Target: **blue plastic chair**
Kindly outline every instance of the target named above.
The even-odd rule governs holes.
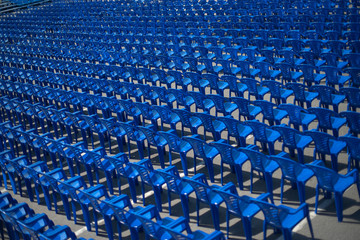
[[[219,80],[219,78],[218,74],[210,73],[206,73],[201,75],[202,80],[204,80],[208,82],[211,89],[210,94],[213,91],[217,92],[215,93],[221,96],[224,96],[224,91],[227,87],[228,89],[228,83],[225,81],[223,81]]]
[[[311,137],[303,135],[300,131],[297,130],[284,125],[280,125],[276,126],[273,126],[272,129],[279,132],[281,135],[282,140],[283,140],[282,150],[283,152],[286,146],[290,151],[290,156],[294,156],[294,151],[296,148],[297,152],[298,158],[299,163],[304,164],[304,149],[309,146],[309,145],[312,141]]]
[[[311,235],[311,239],[314,239],[314,236],[309,213],[308,205],[305,203],[301,204],[297,209],[295,209],[282,205],[277,206],[271,203],[263,201],[257,200],[252,201],[260,208],[263,213],[265,217],[263,228],[264,239],[266,239],[266,235],[267,225],[273,226],[274,228],[282,231],[285,240],[291,240],[292,236],[292,229],[297,225],[306,217],[308,223]]]
[[[319,56],[314,52],[310,50],[304,50],[300,52],[300,54],[305,60],[304,64],[301,64],[296,67],[304,66],[308,66],[310,68],[315,69],[321,66],[327,62],[324,60],[319,59]]]
[[[190,112],[185,110],[186,109],[173,109],[172,112],[176,114],[180,120],[181,124],[182,134],[183,137],[185,134],[185,128],[189,128],[191,132],[191,134],[197,134],[197,130],[202,124],[200,120],[201,119],[193,118],[192,119],[193,113]],[[174,131],[176,131],[175,129]]]
[[[350,170],[352,167],[359,170],[360,154],[360,148],[358,147],[360,143],[360,139],[357,137],[356,137],[349,135],[345,135],[347,136],[340,137],[339,140],[346,142],[347,146],[348,162],[348,172],[350,172]]]
[[[229,226],[230,218],[230,214],[234,215],[242,221],[246,239],[248,240],[252,239],[251,222],[252,218],[261,210],[257,205],[252,202],[252,198],[248,196],[244,195],[239,197],[234,185],[234,189],[229,189],[229,191],[225,191],[214,188],[213,191],[219,195],[223,199],[226,204],[226,208],[227,234],[227,238],[229,238],[229,232],[230,228]],[[256,199],[262,200],[268,196],[267,194],[263,194]]]
[[[176,153],[180,154],[180,158],[184,173],[187,177],[188,173],[187,160],[186,154],[192,149],[190,144],[189,144],[176,135],[177,134],[173,131],[171,130],[166,132],[162,131],[159,131],[158,134],[160,136],[159,141],[161,144],[165,144],[168,145],[169,149],[169,162],[171,166],[172,164],[172,152],[176,152]]]
[[[306,91],[307,87],[303,84],[297,83],[287,83],[286,86],[288,88],[292,90],[293,90],[295,98],[294,99],[294,104],[297,103],[302,107],[304,107],[304,103],[306,103],[307,107],[308,108],[312,107],[311,106],[312,101],[317,97],[318,97],[318,93],[316,91],[315,93],[313,92]]]
[[[337,172],[338,170],[338,156],[341,151],[346,148],[346,142],[342,141],[335,137],[326,133],[321,132],[317,131],[305,131],[304,134],[310,136],[313,140],[315,145],[314,152],[314,159],[316,159],[316,153],[318,153],[318,155],[325,163],[325,156],[330,154],[331,158],[331,165],[333,170]]]
[[[236,140],[238,146],[242,147],[246,147],[246,138],[252,133],[252,129],[249,127],[242,124],[242,122],[229,116],[224,116],[226,117],[220,117],[216,118],[217,123],[218,122],[222,122],[226,127],[228,137],[227,138],[227,143],[230,144],[230,137],[234,137]]]
[[[229,97],[231,97],[231,93],[234,93],[236,97],[243,97],[244,93],[247,89],[247,87],[246,85],[241,83],[239,79],[235,76],[227,75],[223,75],[220,79],[223,81],[227,82],[229,87],[230,93],[229,92]]]
[[[239,118],[237,119],[241,120],[241,116],[243,116],[245,120],[251,120],[255,119],[258,114],[261,113],[261,108],[250,104],[253,102],[249,100],[241,97],[234,97],[230,99],[232,100],[231,101],[237,105],[239,113]]]
[[[97,213],[102,215],[105,223],[106,232],[108,233],[108,237],[112,240],[114,235],[112,226],[111,219],[107,217],[107,210],[101,202],[110,198],[107,193],[105,186],[104,186],[100,184],[99,185],[83,190],[79,190],[78,195],[79,201],[80,199],[80,203],[85,209],[85,205],[88,209],[91,206],[93,209],[93,214],[94,218],[96,235],[98,235],[98,226]]]
[[[340,113],[340,117],[345,117],[347,121],[347,125],[349,128],[349,133],[353,134],[354,136],[358,136],[360,133],[360,113],[358,112],[349,111],[345,111]]]
[[[308,112],[316,115],[318,121],[318,125],[317,130],[321,130],[322,131],[327,132],[327,130],[332,130],[334,136],[337,137],[339,136],[339,129],[346,124],[347,120],[343,118],[337,113],[331,110],[324,108],[310,108],[309,107]]]
[[[209,99],[206,98],[206,95],[199,92],[192,91],[188,91],[187,93],[189,97],[190,97],[194,100],[196,108],[196,111],[197,113],[200,108],[203,112],[210,112],[213,107],[215,107],[215,106],[214,102]]]
[[[254,65],[256,68],[260,69],[259,76],[262,78],[260,79],[265,79],[269,80],[270,79],[274,80],[278,78],[278,77],[281,73],[282,72],[278,70],[274,70],[274,66],[271,65],[273,64],[266,62],[255,62]]]
[[[155,206],[144,209],[140,207],[133,208],[129,198],[127,195],[121,195],[116,197],[103,201],[103,205],[108,208],[107,215],[110,219],[113,215],[116,220],[117,226],[118,228],[119,238],[121,238],[122,229],[121,226],[126,225],[130,229],[131,239],[135,240],[139,239],[139,231],[143,229],[142,227],[142,223],[127,212],[134,211],[134,212],[141,211],[151,213],[155,210]]]
[[[322,66],[321,68],[320,66],[320,71],[324,71],[326,75],[326,85],[343,87],[343,86],[346,82],[350,80],[351,76],[348,76],[342,75],[342,71],[336,67],[332,66]]]
[[[167,186],[168,195],[169,215],[171,215],[171,193],[173,193],[180,196],[183,213],[186,219],[189,221],[189,196],[193,191],[192,187],[183,181],[182,180],[182,179],[179,175],[177,168],[175,166],[171,166],[164,169],[158,169],[153,171],[154,175],[156,175],[162,178],[165,182]]]
[[[191,232],[191,230],[185,219],[182,217],[178,218],[175,220],[167,217],[163,219],[160,218],[159,214],[155,214],[156,222],[150,218],[148,213],[143,213],[140,211],[135,212],[130,210],[129,214],[134,218],[141,223],[145,233],[145,239],[148,240],[151,238],[160,240],[161,239],[172,239],[172,234],[176,234],[177,238],[180,235],[184,239],[185,234],[181,233],[184,231]]]
[[[153,191],[154,191],[155,199],[156,204],[159,211],[162,211],[161,195],[161,191],[162,187],[165,183],[163,179],[158,177],[152,173],[154,170],[150,160],[148,159],[144,159],[136,163],[129,163],[130,168],[128,169],[129,175],[135,175],[140,177],[141,179],[141,185],[143,201],[143,205],[145,206],[145,184],[152,187]]]
[[[237,61],[233,61],[241,68],[241,71],[240,72],[242,77],[250,78],[254,78],[260,73],[260,69],[255,68],[251,67],[252,65],[253,64],[249,61],[243,60],[235,60]]]
[[[223,167],[224,163],[228,164],[234,173],[235,171],[240,190],[244,189],[243,188],[242,165],[248,160],[245,155],[238,151],[238,149],[220,140],[220,141],[215,142],[211,142],[209,145],[213,147],[217,150],[217,154],[215,156],[218,154],[221,156],[220,175],[221,173],[221,185],[223,185],[223,179],[224,171]]]
[[[299,106],[291,104],[280,104],[277,109],[281,109],[284,110],[288,113],[289,121],[288,125],[290,126],[292,124],[294,129],[299,130],[300,126],[302,126],[303,130],[307,130],[309,125],[316,119],[316,115],[308,113],[308,111]]]
[[[344,72],[349,74],[351,78],[351,84],[349,84],[353,87],[359,87],[360,85],[360,76],[359,78],[360,72],[360,67],[349,67],[344,69]]]
[[[137,128],[139,132],[140,135],[144,135],[144,136],[146,139],[148,147],[148,158],[151,159],[151,146],[152,146],[156,147],[158,154],[159,161],[162,168],[166,167],[165,166],[164,164],[165,146],[161,145],[159,141],[159,135],[158,135],[156,130],[154,130],[154,126],[153,125],[149,125],[145,127],[138,126]]]
[[[270,129],[268,125],[264,123],[262,123],[256,120],[250,120],[248,121],[243,122],[243,124],[248,126],[252,128],[252,133],[254,137],[254,143],[255,145],[258,140],[261,144],[262,148],[262,150],[267,151],[269,147],[269,153],[273,156],[275,151],[274,147],[274,143],[281,138],[279,133],[275,131]]]
[[[85,224],[88,231],[91,231],[91,221],[90,217],[89,208],[88,210],[89,203],[85,204],[82,204],[77,192],[78,189],[86,189],[88,188],[84,180],[81,176],[79,176],[67,180],[60,183],[59,186],[61,193],[65,199],[71,199],[72,210],[73,214],[74,221],[75,225],[77,222],[76,207],[75,203],[79,204],[81,207]]]
[[[286,103],[288,98],[293,94],[293,91],[285,88],[285,86],[280,83],[276,81],[269,80],[265,80],[261,82],[261,86],[265,86],[265,87],[269,88],[270,92],[270,100],[271,102],[274,98],[275,99],[275,103],[278,105],[281,103]]]
[[[173,113],[169,107],[163,105],[159,106],[154,106],[156,105],[152,106],[153,110],[157,112],[160,116],[161,124],[161,129],[163,132],[164,128],[164,124],[169,124],[171,129],[176,130],[176,126],[178,122],[179,123],[181,119],[180,118],[176,113]]]
[[[345,175],[339,174],[335,171],[322,166],[322,162],[318,160],[306,166],[311,169],[314,173],[318,181],[316,188],[316,192],[315,213],[317,213],[318,205],[319,193],[320,195],[320,189],[324,190],[326,198],[330,198],[333,192],[335,196],[335,200],[336,210],[339,223],[343,220],[343,195],[346,190],[354,184],[356,184],[358,191],[359,197],[360,199],[360,189],[359,174],[357,169],[352,170],[352,171]]]
[[[260,86],[260,84],[257,80],[248,78],[244,78],[240,79],[240,81],[247,86],[248,96],[249,101],[252,94],[258,100],[262,100],[266,94],[270,91],[269,88]]]
[[[63,169],[58,168],[46,173],[41,174],[41,176],[40,180],[44,195],[47,195],[47,198],[50,199],[50,191],[48,190],[52,189],[52,194],[55,211],[55,213],[58,213],[57,199],[57,195],[60,195],[61,200],[62,200],[65,213],[68,220],[72,219],[71,218],[69,203],[68,199],[64,197],[64,196],[59,188],[59,182],[68,180],[66,175]]]
[[[208,132],[212,133],[212,136],[215,141],[219,140],[221,137],[221,133],[225,130],[226,126],[222,123],[214,120],[217,118],[205,112],[202,113],[200,112],[193,114],[193,118],[197,118],[200,119],[201,122],[203,127],[204,127],[204,135],[203,137],[205,141],[206,139],[206,133]]]
[[[301,163],[296,162],[288,158],[286,158],[285,154],[280,154],[277,156],[271,156],[270,158],[278,164],[282,172],[281,183],[281,188],[280,203],[284,202],[283,201],[283,192],[285,181],[286,180],[290,181],[293,189],[297,188],[298,192],[299,198],[300,203],[305,203],[306,199],[305,192],[305,185],[307,181],[311,179],[314,175],[312,171],[306,167]]]
[[[288,114],[286,111],[279,109],[277,109],[274,107],[278,105],[276,104],[268,101],[262,100],[257,100],[253,102],[254,104],[255,105],[260,107],[262,111],[263,119],[262,117],[262,122],[265,122],[265,118],[268,121],[271,126],[275,124],[279,125],[281,122]]]
[[[184,107],[187,111],[190,111],[191,106],[194,104],[194,100],[193,99],[188,97],[186,93],[186,92],[183,91],[178,89],[167,89],[167,92],[170,98],[172,97],[175,99],[177,108],[180,106]]]
[[[250,178],[250,192],[254,191],[253,190],[253,176],[254,170],[258,172],[259,174],[263,174],[265,180],[267,192],[270,194],[270,198],[273,203],[273,189],[272,176],[275,171],[279,168],[279,166],[276,162],[271,160],[269,156],[264,154],[260,152],[255,149],[245,148],[240,148],[239,151],[247,156],[247,159],[250,160],[251,165]]]
[[[192,187],[196,195],[196,201],[197,221],[197,225],[199,225],[199,210],[200,202],[209,205],[211,210],[213,223],[214,225],[215,230],[220,230],[219,221],[219,209],[220,205],[223,201],[223,199],[217,194],[212,191],[212,187],[211,187],[207,184],[206,177],[202,174],[197,174],[191,178],[187,177],[183,177],[183,181]],[[230,185],[226,185],[220,188],[221,189],[226,191]]]
[[[64,238],[73,240],[78,239],[83,239],[81,238],[76,238],[76,235],[71,231],[70,227],[66,226],[61,226],[57,225],[52,228],[42,233],[39,233],[39,239],[42,240],[48,240],[55,239],[58,237],[64,237]]]
[[[335,112],[338,112],[338,108],[339,104],[343,102],[345,99],[345,95],[340,95],[338,91],[334,88],[329,86],[319,85],[314,85],[310,87],[310,91],[318,92],[319,93],[318,98],[320,98],[320,106],[324,108],[329,108],[330,104],[332,106]]]
[[[276,68],[280,69],[282,82],[298,82],[299,80],[303,75],[303,72],[293,71],[294,68],[292,64],[284,62],[281,63],[276,63],[275,66]]]
[[[356,111],[357,108],[360,108],[360,90],[359,88],[351,87],[348,87],[344,88],[340,88],[340,93],[346,95],[347,101],[348,102],[347,107],[348,110]]]

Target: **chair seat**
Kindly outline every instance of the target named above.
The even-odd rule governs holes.
[[[332,128],[337,130],[342,127],[342,126],[346,124],[346,120],[345,118],[331,117],[331,124]]]
[[[297,135],[300,137],[297,140],[296,147],[300,149],[304,149],[306,147],[312,142],[312,138],[309,136]]]
[[[248,106],[249,116],[255,117],[260,113],[262,112],[261,108],[257,106],[249,105]]]
[[[311,101],[316,98],[319,94],[320,93],[314,92],[305,92],[305,97],[306,101]]]
[[[338,141],[330,139],[329,141],[330,153],[333,154],[337,155],[338,154],[346,147],[346,142],[340,141]]]
[[[250,135],[253,131],[251,128],[251,127],[243,125],[240,125],[238,129],[239,131],[239,136],[245,138]]]
[[[331,95],[332,101],[333,104],[337,105],[345,100],[346,96],[345,95],[341,95],[333,94]]]
[[[346,191],[346,190],[356,182],[353,177],[340,177],[334,186],[334,188],[335,192],[339,192],[342,193]]]
[[[276,121],[280,121],[288,115],[288,113],[286,111],[278,109],[273,109],[274,117],[274,118]]]
[[[304,74],[301,72],[292,72],[294,71],[290,72],[291,74],[291,79],[294,81],[298,81],[298,79]]]
[[[250,76],[253,77],[255,77],[258,73],[259,75],[260,69],[257,69],[251,68],[249,69],[250,73]]]
[[[327,76],[325,74],[321,74],[315,73],[313,74],[314,76],[314,82],[318,84],[319,83],[321,83],[319,82]]]
[[[280,92],[281,98],[286,99],[293,94],[293,91],[292,90],[284,89],[280,89]]]
[[[267,141],[270,142],[274,142],[280,138],[281,137],[280,133],[279,133],[276,131],[270,129],[266,129],[266,133]]]
[[[270,89],[266,87],[257,86],[258,95],[263,96],[270,91]]]
[[[308,126],[310,123],[316,119],[316,115],[314,114],[312,114],[301,112],[300,115],[301,124]]]

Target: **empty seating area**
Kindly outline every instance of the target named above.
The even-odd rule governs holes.
[[[281,236],[285,239],[338,239],[346,235],[355,240],[360,232],[355,226],[360,223],[359,139],[360,129],[360,11],[358,0],[246,0],[242,1],[224,0],[160,0],[74,1],[55,0],[0,15],[0,177],[0,219],[2,239],[250,239],[276,239]]]

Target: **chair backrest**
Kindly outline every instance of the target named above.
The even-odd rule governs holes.
[[[334,170],[324,167],[316,165],[311,164],[307,164],[306,166],[311,169],[314,173],[316,177],[321,188],[331,192],[334,192],[334,187],[335,185],[339,179],[339,174],[337,174]]]
[[[270,203],[258,200],[253,200],[253,201],[262,211],[265,217],[265,221],[269,224],[277,228],[282,229],[283,225],[283,222],[286,218],[288,214],[289,209],[288,211],[286,208],[280,208],[280,207]]]
[[[181,193],[181,188],[178,186],[180,185],[182,180],[179,174],[177,169],[174,165],[170,171],[167,171],[167,169],[158,169],[154,170],[154,173],[159,176],[162,177],[167,185],[168,190],[172,192],[180,195]]]
[[[183,181],[189,184],[194,190],[198,200],[205,203],[210,205],[212,199],[211,196],[211,187],[208,185],[203,182],[205,182],[204,180],[200,182],[199,180],[195,180],[188,177],[182,177]]]
[[[153,167],[150,160],[148,159],[144,159],[137,163],[129,163],[128,165],[132,168],[140,175],[141,181],[147,184],[152,185],[152,181],[151,174],[153,170]]]
[[[360,107],[360,89],[356,87],[345,87],[347,88],[342,88],[340,89],[340,93],[345,94],[347,98],[349,106],[354,107]]]
[[[197,157],[204,159],[206,158],[206,149],[207,149],[211,148],[207,142],[201,139],[200,139],[198,135],[194,135],[192,136],[184,136],[182,139],[190,144],[194,152],[194,155]]]
[[[212,142],[208,144],[215,148],[216,148],[220,155],[223,162],[228,164],[232,166],[235,166],[235,163],[238,158],[240,158],[245,157],[241,153],[237,148],[230,145],[231,144],[216,142]]]
[[[246,148],[239,148],[239,150],[247,156],[251,163],[252,167],[255,170],[259,171],[264,173],[267,165],[270,164],[271,160],[269,156],[262,153],[258,151],[253,150]]]
[[[278,110],[279,109],[285,110],[288,114],[290,122],[291,123],[298,125],[302,124],[301,123],[301,113],[307,113],[307,111],[303,108],[299,106],[292,104],[281,104],[278,106]]]
[[[325,154],[330,154],[330,146],[329,141],[332,140],[337,140],[337,138],[329,134],[323,132],[315,131],[305,131],[304,134],[309,136],[312,137],[313,140],[315,144],[315,150],[320,153]]]
[[[142,227],[144,228],[145,234],[155,239],[166,239],[165,237],[168,235],[166,231],[166,230],[163,229],[160,224],[149,219],[141,215],[137,214],[134,212],[129,212],[134,218],[141,222]]]
[[[271,128],[276,131],[279,132],[283,140],[283,143],[284,145],[293,149],[296,148],[297,144],[298,137],[301,133],[297,130],[293,128],[288,127],[284,125],[274,125],[276,126],[272,126]]]
[[[301,172],[305,170],[306,172],[306,167],[302,164],[294,161],[288,158],[281,157],[277,156],[270,156],[270,159],[276,162],[278,162],[277,163],[281,169],[282,173],[285,178],[294,182],[298,181],[297,180],[297,177]]]
[[[307,89],[306,85],[299,83],[288,83],[287,82],[286,87],[292,89],[294,93],[295,99],[301,102],[305,102],[306,101],[305,90]]]
[[[360,134],[360,114],[359,112],[349,111],[344,111],[346,112],[341,112],[340,115],[341,117],[345,117],[347,121],[348,127],[349,127],[351,132],[355,134]]]
[[[274,120],[274,113],[273,111],[277,104],[264,100],[257,100],[253,102],[255,104],[253,105],[259,106],[262,110],[263,115],[265,119],[272,120]]]
[[[358,161],[360,161],[360,138],[351,136],[342,136],[344,137],[340,137],[339,140],[346,142],[349,155],[349,157]]]
[[[260,122],[256,120],[250,120],[243,122],[243,124],[248,126],[252,128],[254,137],[259,141],[265,142],[267,141],[267,137],[266,130],[268,127],[268,125],[264,123]]]
[[[309,108],[307,112],[315,114],[319,123],[320,128],[332,129],[332,117],[340,117],[339,114],[331,110],[324,108]]]
[[[116,170],[118,175],[126,177],[126,167],[127,167],[129,162],[128,157],[128,155],[124,153],[121,153],[115,156],[109,156],[105,155],[104,158],[104,159],[109,161],[114,166]]]
[[[225,201],[227,208],[228,211],[234,214],[242,216],[244,211],[250,206],[248,205],[254,205],[251,200],[252,198],[248,196],[244,195],[242,196],[238,196],[237,194],[225,191],[219,189],[213,188],[214,193],[215,192]]]
[[[234,97],[230,99],[232,100],[231,101],[236,104],[239,110],[240,115],[249,117],[250,115],[248,106],[252,103],[250,100],[240,97]]]
[[[332,94],[339,94],[337,90],[334,88],[329,86],[321,85],[314,85],[310,87],[310,91],[314,91],[319,93],[319,97],[321,102],[321,104],[332,104]]]
[[[271,95],[271,97],[279,99],[281,98],[281,89],[286,87],[280,83],[276,81],[269,80],[265,80],[261,82],[261,86],[265,86],[270,89]]]

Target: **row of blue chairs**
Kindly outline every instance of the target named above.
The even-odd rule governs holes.
[[[220,143],[209,144],[217,149],[222,157],[222,164],[226,163],[235,169],[237,176],[240,189],[243,189],[242,184],[242,177],[241,168],[245,161],[250,160],[252,168],[250,177],[251,179],[250,191],[252,191],[252,175],[254,170],[264,174],[268,192],[272,200],[272,179],[271,175],[280,167],[283,171],[281,188],[283,189],[284,180],[285,179],[297,182],[299,188],[299,197],[301,202],[305,201],[304,187],[307,180],[308,180],[314,175],[302,171],[304,165],[290,160],[282,159],[288,155],[283,152],[276,157],[271,158],[257,151],[251,146],[237,149],[226,144]],[[131,189],[132,195],[135,202],[136,200],[136,194],[134,188],[134,182],[130,180],[130,176],[136,177],[140,176],[142,180],[142,184],[143,202],[145,202],[144,192],[144,183],[152,186],[154,190],[159,211],[161,208],[159,185],[151,185],[159,182],[154,183],[150,181],[145,172],[140,169],[121,157],[120,169],[117,170],[121,177],[127,176]],[[111,178],[113,174],[114,168],[109,166],[109,162],[117,167],[119,163],[114,162],[113,158],[105,158],[104,162],[94,159],[100,159],[105,156],[95,150],[91,152],[85,149],[81,150],[77,149],[87,154],[78,154],[70,155],[70,159],[73,155],[82,156],[80,162],[88,166],[95,163],[95,168],[100,169],[106,173],[111,173],[106,175],[108,184],[111,192],[112,187]],[[6,137],[10,140],[16,138],[21,139],[30,137],[21,137],[26,133],[19,130],[12,130],[12,138]],[[147,166],[149,171],[153,171],[152,163],[148,160],[142,160],[141,165]],[[193,144],[201,142],[194,135],[191,142],[189,138],[184,139]],[[63,143],[63,147],[57,147],[57,149],[64,149],[65,147],[73,149],[78,148]],[[47,143],[40,145],[39,144],[34,148],[49,148]],[[353,174],[358,170],[354,170],[348,173],[348,176],[355,176],[355,181],[358,174]],[[87,175],[91,184],[91,170],[87,169]],[[40,140],[35,141],[34,138],[44,138],[30,133],[35,143]],[[125,169],[129,167],[138,173],[129,174],[129,170]],[[8,136],[7,132],[2,129],[2,136]],[[56,140],[46,139],[54,144],[59,141]],[[5,129],[11,132],[11,127],[5,125]],[[294,172],[289,171],[290,167],[298,170]],[[357,138],[348,138],[349,143]],[[67,160],[70,167],[73,164]],[[123,164],[128,165],[124,170]],[[63,157],[69,159],[68,154]],[[54,151],[46,150],[50,152],[54,153]],[[65,153],[70,153],[68,149]],[[31,142],[27,142],[26,144],[31,144]],[[35,163],[36,167],[40,165]],[[281,194],[281,201],[282,199],[282,189]],[[122,154],[126,158],[126,154]],[[53,163],[55,168],[57,165]],[[333,172],[331,169],[327,171]],[[218,155],[215,152],[214,156]],[[318,161],[318,164],[323,162]],[[9,147],[12,149],[15,147]],[[10,182],[14,183],[14,180]],[[302,184],[298,183],[300,181]]]
[[[5,224],[7,231],[7,235],[12,239],[20,239],[19,234],[22,234],[22,239],[36,239],[43,240],[58,239],[63,240],[67,239],[76,240],[74,239],[85,240],[82,238],[76,238],[75,234],[71,230],[68,226],[64,226],[54,225],[53,221],[49,219],[49,218],[45,213],[37,214],[25,203],[18,203],[17,200],[12,197],[10,193],[6,192],[7,193],[0,193],[0,220],[2,224]],[[2,226],[1,231],[2,239],[4,239],[4,226]],[[3,152],[0,154],[3,155]]]
[[[317,129],[324,131],[331,130],[337,138],[339,130],[344,124],[348,123],[349,132],[357,136],[359,132],[358,120],[359,116],[356,112],[348,111],[340,113],[340,115],[333,111],[323,108],[309,108],[306,110],[300,107],[289,104],[281,104],[276,108],[274,103],[261,100],[251,101],[238,97],[228,99],[217,95],[206,95],[195,92],[182,92],[181,90],[161,88],[138,84],[115,82],[109,82],[109,85],[117,92],[122,95],[123,100],[117,100],[107,97],[95,96],[91,94],[73,92],[51,89],[44,87],[37,87],[30,84],[17,83],[10,81],[1,81],[2,85],[2,93],[10,96],[19,98],[20,100],[39,101],[45,105],[53,104],[68,108],[70,110],[69,106],[73,104],[76,110],[81,111],[86,107],[89,114],[96,114],[97,109],[103,112],[103,117],[108,118],[115,112],[120,120],[125,121],[130,115],[137,124],[144,124],[146,120],[150,120],[154,125],[158,126],[158,119],[171,124],[173,128],[182,118],[183,124],[191,128],[191,123],[186,118],[186,112],[176,110],[177,114],[179,118],[177,122],[174,118],[171,119],[161,112],[171,113],[175,101],[177,106],[185,107],[187,111],[191,111],[191,106],[195,105],[197,110],[201,110],[206,113],[215,108],[216,115],[221,114],[225,116],[231,116],[234,111],[239,110],[239,120],[242,115],[246,119],[254,119],[258,114],[262,113],[263,117],[263,121],[267,120],[270,125],[279,124],[284,118],[289,117],[289,125],[293,124],[296,129],[299,129],[300,124],[305,130],[315,119],[319,122]],[[332,101],[339,103],[344,96],[332,94],[325,96],[331,88],[319,85],[312,88],[319,91],[321,98],[326,101],[320,101],[320,105],[327,107],[331,104],[336,111],[338,106],[327,102],[330,97]],[[158,107],[148,105],[145,100],[150,100],[152,104],[161,104],[165,103],[168,107],[164,106]],[[351,91],[352,88],[343,88],[342,92]],[[138,102],[133,102],[127,99],[134,97]],[[270,86],[272,82],[267,81],[265,85]],[[299,85],[291,84],[294,88]],[[139,102],[144,98],[143,103]],[[53,93],[50,96],[49,91]],[[126,112],[126,118],[123,116]],[[142,95],[143,91],[146,95]]]
[[[154,84],[151,72],[148,68],[150,63],[156,68],[165,67],[162,69],[157,69],[157,71],[168,70],[179,72],[178,74],[197,73],[201,75],[205,73],[214,75],[217,79],[220,73],[236,77],[238,75],[244,78],[253,78],[258,77],[261,79],[282,81],[283,82],[298,82],[301,80],[308,85],[319,84],[323,78],[327,85],[343,87],[345,83],[349,82],[350,86],[358,86],[358,78],[357,74],[360,70],[356,67],[351,67],[347,68],[343,71],[336,66],[329,66],[315,67],[308,64],[301,64],[296,67],[292,65],[294,58],[290,59],[290,62],[279,62],[274,65],[265,61],[258,61],[254,63],[246,61],[236,61],[233,63],[228,60],[214,60],[206,58],[197,59],[192,57],[167,57],[163,55],[144,55],[149,59],[145,59],[139,54],[134,56],[140,56],[139,62],[136,58],[131,58],[129,53],[125,53],[127,57],[119,57],[120,62],[138,65],[136,64],[140,63],[139,67],[133,66],[122,67],[103,65],[98,65],[87,63],[77,63],[60,60],[55,60],[41,59],[30,57],[22,57],[7,55],[0,56],[3,67],[9,67],[18,68],[26,70],[38,70],[48,72],[54,72],[73,75],[78,74],[82,76],[93,78],[98,77],[101,79],[106,79],[110,77],[114,80],[123,79],[129,81],[130,79]],[[326,73],[321,75],[313,72],[320,70]],[[184,85],[181,79],[178,84]],[[164,79],[160,75],[159,81]],[[286,61],[286,58],[279,61]],[[164,83],[169,84],[165,79]],[[296,71],[292,70],[294,68],[298,69]],[[338,64],[335,60],[334,64]],[[145,65],[140,64],[145,63]]]
[[[97,115],[88,116],[77,113],[71,113],[54,108],[35,106],[29,103],[24,103],[24,105],[19,101],[2,98],[1,106],[7,113],[8,119],[18,119],[19,124],[26,126],[25,119],[29,123],[31,128],[33,123],[39,122],[43,133],[45,133],[45,118],[49,126],[53,127],[55,135],[59,137],[58,128],[60,123],[61,136],[63,136],[61,128],[65,128],[70,142],[72,142],[71,128],[81,131],[82,139],[86,144],[86,148],[88,143],[87,133],[90,129],[91,143],[94,147],[94,142],[93,133],[98,134],[100,141],[100,145],[105,149],[105,140],[109,135],[117,138],[120,151],[123,151],[123,138],[126,136],[133,141],[137,141],[140,157],[144,156],[142,148],[145,138],[149,145],[156,146],[159,152],[161,166],[165,166],[163,157],[164,153],[162,141],[158,141],[157,129],[159,128],[157,121],[160,117],[162,124],[162,131],[164,123],[169,124],[175,134],[177,125],[181,121],[182,131],[182,136],[184,136],[184,127],[189,128],[192,134],[197,134],[197,130],[200,126],[204,126],[204,140],[206,140],[206,132],[212,133],[212,138],[216,141],[221,139],[221,133],[226,130],[228,143],[230,136],[235,138],[239,146],[246,147],[246,137],[253,134],[255,142],[259,141],[262,145],[262,150],[267,150],[268,145],[270,153],[274,154],[274,142],[281,138],[285,140],[283,146],[288,147],[291,151],[298,150],[298,158],[300,162],[304,161],[303,153],[305,148],[310,144],[311,139],[306,139],[299,131],[283,126],[272,126],[273,131],[265,124],[255,121],[247,121],[243,122],[227,117],[214,117],[206,113],[191,113],[185,110],[177,109],[171,110],[165,107],[161,107],[150,106],[146,104],[138,104],[134,106],[138,109],[144,106],[148,107],[143,111],[143,116],[153,110],[158,114],[158,117],[146,118],[152,120],[153,127],[140,128],[135,126],[140,124],[139,115],[131,115],[139,118],[138,120],[134,119],[136,124],[127,124],[114,121],[114,119],[102,119],[97,117]],[[343,145],[334,152],[330,146],[326,148],[321,146],[323,142],[331,139],[329,135],[320,133],[311,137],[315,140],[315,152],[329,154],[333,156],[333,167],[336,169],[337,156],[346,145]],[[332,111],[320,108],[312,108],[308,110],[315,115],[308,115],[314,120],[316,115],[321,120],[326,115],[323,115]],[[346,112],[342,113],[349,118],[353,117],[355,123],[359,114],[352,112]],[[320,121],[319,129],[326,130],[330,127],[326,125],[321,125],[322,121]],[[333,117],[331,121],[334,125],[337,120],[340,124],[341,119]],[[358,136],[357,126],[349,128]],[[280,105],[280,108],[292,108],[294,106],[287,105]],[[177,152],[181,152],[175,144],[172,148]],[[331,126],[335,136],[337,136],[337,129]],[[167,113],[170,117],[168,121],[160,116],[166,116]],[[21,110],[30,108],[34,109],[30,112]],[[11,108],[19,110],[15,112],[11,113]],[[296,135],[297,137],[296,142],[292,137]],[[138,136],[133,132],[141,132]],[[167,144],[173,141],[166,140]],[[184,172],[187,168],[184,164]],[[346,124],[344,120],[342,124]],[[336,137],[332,141],[336,141]],[[111,153],[111,146],[109,150]]]
[[[23,165],[24,171],[32,172],[32,175],[39,175],[44,179],[49,180],[48,184],[40,183],[46,185],[55,185],[61,194],[65,194],[75,202],[79,203],[82,207],[85,219],[89,219],[89,206],[93,207],[95,211],[103,215],[108,234],[112,240],[113,232],[110,222],[113,214],[121,224],[130,226],[132,238],[135,231],[140,229],[140,226],[134,223],[127,224],[132,220],[124,214],[124,208],[130,208],[129,212],[149,218],[156,218],[156,224],[163,224],[170,227],[179,224],[186,225],[181,228],[179,235],[185,229],[191,234],[191,230],[186,223],[186,219],[181,218],[174,221],[168,218],[162,220],[155,209],[150,206],[143,208],[138,207],[133,210],[129,199],[125,196],[118,196],[111,197],[106,194],[102,185],[98,185],[88,189],[81,178],[64,180],[53,178],[53,172],[47,173],[36,171],[34,166],[29,166]],[[221,188],[215,186],[209,187],[202,175],[197,175],[192,178],[185,178],[180,180],[184,182],[178,183],[178,187],[182,186],[183,190],[190,188],[188,194],[195,190],[197,197],[197,201],[198,223],[199,223],[199,203],[202,202],[211,206],[215,228],[218,229],[218,209],[220,204],[225,201],[228,209],[227,216],[231,213],[242,218],[247,239],[251,239],[251,218],[262,209],[266,213],[266,209],[277,209],[280,207],[264,202],[256,202],[266,199],[267,195],[260,196],[257,201],[246,196],[239,197],[234,185],[229,184]],[[302,219],[308,216],[307,204],[303,204],[294,212],[303,211],[303,215],[297,220],[290,207],[285,209],[283,213],[290,216],[293,215],[294,219],[291,227],[285,227],[284,223],[274,226],[281,229],[284,233],[285,238],[291,237],[291,229]],[[154,173],[148,177],[151,182],[161,182],[170,181],[170,178],[181,179],[170,173],[170,171],[158,172],[157,178]],[[142,162],[130,165],[140,171],[143,169]],[[213,236],[216,240],[222,235],[216,232],[207,237]],[[265,217],[265,222],[272,225],[268,218],[275,215],[271,215]],[[9,159],[7,164],[15,164],[16,160]],[[313,237],[310,219],[308,218],[311,233]],[[229,218],[226,225],[229,232]],[[238,206],[234,206],[234,201],[237,201]],[[206,235],[198,231],[196,234]],[[239,205],[246,205],[239,209]],[[143,225],[147,234],[146,225]],[[134,239],[139,239],[135,234]],[[266,235],[266,226],[265,228],[265,237]],[[110,209],[114,210],[109,213]]]

